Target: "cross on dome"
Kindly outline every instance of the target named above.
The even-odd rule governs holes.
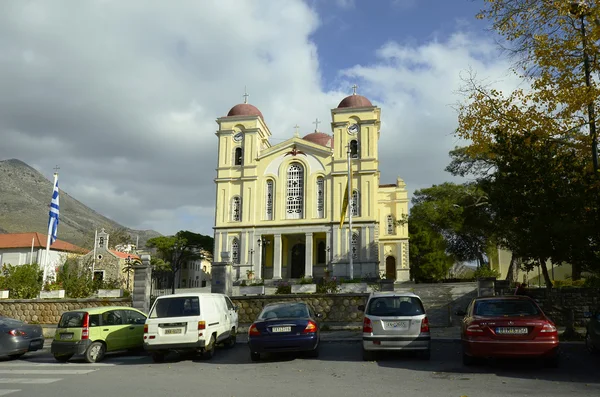
[[[353,89],[353,95],[356,95],[357,94],[356,91],[358,87],[355,83],[351,88]]]
[[[299,125],[296,124],[294,127],[295,129],[294,137],[295,135],[295,137],[299,137],[299,127],[300,129]]]
[[[248,95],[246,87],[245,85],[244,96],[243,94],[244,99],[244,103],[246,104],[248,103],[247,100],[248,96],[249,98],[249,93]]]
[[[321,122],[317,117],[314,123],[313,121],[313,124],[315,124],[315,132],[318,132],[318,126]]]

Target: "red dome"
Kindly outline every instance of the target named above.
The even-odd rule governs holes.
[[[302,139],[306,140],[313,143],[321,145],[327,147],[333,148],[334,144],[333,137],[327,134],[320,132],[313,132],[303,137]]]
[[[360,95],[354,94],[345,98],[339,103],[338,108],[350,108],[369,107],[373,106],[369,99]]]
[[[258,116],[263,119],[264,119],[262,114],[259,109],[252,105],[245,103],[241,103],[243,104],[238,104],[231,108],[226,117],[237,116]]]

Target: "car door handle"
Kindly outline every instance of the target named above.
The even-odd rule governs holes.
[[[103,331],[109,331],[109,329],[103,329]]]
[[[128,328],[131,330],[134,330],[136,328],[132,326]]]

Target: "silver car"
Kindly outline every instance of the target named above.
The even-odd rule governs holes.
[[[33,325],[27,324],[21,321],[0,315],[0,356],[8,356],[14,359],[18,358],[28,352],[42,349],[44,345],[43,331],[41,325]]]
[[[378,351],[393,350],[406,350],[419,352],[425,360],[430,358],[430,339],[429,323],[421,299],[413,293],[375,292],[370,295],[365,305],[360,305],[357,309],[364,311],[363,326],[363,337],[362,348],[364,360],[369,361],[374,360],[374,354]]]

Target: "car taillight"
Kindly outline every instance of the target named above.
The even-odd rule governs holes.
[[[81,339],[83,340],[87,340],[89,337],[89,314],[87,313],[85,313],[83,318],[82,327],[82,334]]]
[[[483,333],[483,329],[477,324],[472,324],[467,327],[465,332],[467,336],[468,335],[472,335],[470,336],[478,335],[482,333]]]
[[[317,328],[316,323],[311,320],[309,320],[307,325],[303,332],[304,333],[315,333],[317,332]]]
[[[373,331],[371,320],[367,317],[364,317],[363,322],[363,333],[372,333]]]
[[[144,334],[147,334],[148,332],[148,324],[145,324],[144,327]]]
[[[26,333],[24,331],[18,330],[12,330],[8,331],[8,334],[12,336],[26,336]]]
[[[249,335],[251,335],[255,336],[260,335],[260,332],[255,324],[252,324],[249,329],[248,332]]]
[[[421,333],[428,333],[429,331],[429,326],[428,317],[426,316],[422,319],[421,326]]]
[[[198,330],[204,330],[206,328],[206,324],[205,321],[199,321],[198,324]]]
[[[551,323],[545,323],[543,326],[542,330],[539,332],[546,333],[557,333],[557,328]]]

